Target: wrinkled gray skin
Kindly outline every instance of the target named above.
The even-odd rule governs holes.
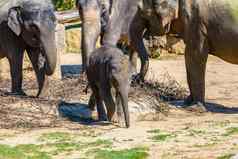
[[[238,17],[237,13],[238,3],[233,0],[209,0],[211,1],[203,0],[142,0],[140,6],[140,8],[144,15],[148,17],[157,15],[158,28],[161,28],[160,35],[169,34],[178,34],[184,41],[186,45],[185,56],[187,79],[190,91],[190,95],[185,101],[186,104],[191,105],[196,104],[200,105],[205,103],[205,75],[208,53],[218,57],[226,61],[234,64],[238,64]]]
[[[53,6],[49,0],[42,0],[39,2],[36,0],[11,0],[4,6],[0,10],[0,59],[5,57],[9,60],[11,74],[12,84],[11,94],[18,95],[25,95],[22,89],[22,71],[23,57],[24,51],[26,51],[33,66],[33,68],[36,74],[39,89],[37,95],[38,97],[41,92],[44,85],[45,79],[45,75],[52,75],[55,69],[57,56],[56,50],[55,37],[55,18]]]
[[[81,45],[82,55],[83,71],[85,71],[87,66],[89,62],[89,57],[91,52],[95,50],[97,40],[101,33],[101,6],[99,2],[99,0],[77,0],[76,3],[76,5],[79,11],[79,14],[83,23],[82,24],[82,36]]]
[[[102,46],[102,47],[92,52],[89,59],[89,65],[86,71],[89,83],[90,86],[93,92],[90,98],[89,105],[90,109],[94,109],[96,101],[98,115],[99,121],[104,121],[109,120],[110,122],[117,108],[118,117],[122,117],[122,113],[121,109],[123,110],[125,119],[125,123],[127,128],[130,126],[128,106],[128,94],[130,82],[129,81],[131,72],[130,68],[131,68],[129,60],[126,55],[124,55],[122,51],[115,47],[107,46]],[[112,88],[114,88],[116,93],[115,100],[116,98],[116,105],[113,99]],[[107,116],[103,104],[104,102],[107,110]]]
[[[120,40],[128,41],[130,46],[130,59],[133,63],[134,68],[135,70],[137,59],[136,61],[137,51],[141,60],[141,68],[140,72],[139,77],[143,80],[145,76],[148,69],[149,61],[148,55],[145,47],[143,41],[143,35],[146,29],[150,29],[150,33],[156,34],[155,30],[151,28],[148,20],[143,18],[140,14],[137,14],[137,4],[139,0],[78,0],[76,3],[83,23],[82,28],[82,49],[83,69],[85,70],[88,63],[88,58],[93,50],[95,50],[96,42],[99,36],[101,35],[101,44],[104,45],[108,44],[111,45],[116,45],[118,42]]]

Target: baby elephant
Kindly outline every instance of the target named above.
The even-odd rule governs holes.
[[[111,120],[116,110],[117,110],[117,115],[120,120],[122,116],[122,109],[124,114],[126,127],[128,128],[130,126],[129,123],[128,98],[128,94],[130,82],[131,69],[131,65],[127,56],[123,54],[123,52],[115,47],[111,46],[103,46],[96,50],[90,55],[89,60],[89,66],[87,66],[87,77],[89,82],[89,86],[91,87],[93,93],[92,94],[89,101],[89,106],[92,111],[95,107],[95,102],[97,106],[98,116],[99,120],[102,121]],[[112,88],[116,89],[115,90],[116,95],[115,93],[116,105],[113,99]],[[107,111],[107,116],[105,111],[104,104],[105,104]]]

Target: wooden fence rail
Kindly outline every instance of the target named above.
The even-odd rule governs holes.
[[[80,17],[78,11],[76,10],[70,10],[72,11],[68,11],[56,12],[56,16],[58,21],[58,23],[62,24],[78,21],[80,21]]]

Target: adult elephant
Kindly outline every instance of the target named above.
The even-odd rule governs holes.
[[[5,57],[9,60],[12,81],[12,85],[11,94],[18,95],[26,95],[22,89],[22,68],[24,51],[27,51],[27,53],[35,71],[39,88],[37,95],[38,97],[41,92],[44,85],[45,79],[45,75],[52,75],[55,69],[57,56],[55,38],[55,23],[56,19],[54,13],[54,8],[50,0],[8,0],[0,9],[0,59]]]
[[[205,72],[208,54],[214,55],[226,61],[234,64],[238,64],[238,44],[237,46],[238,38],[238,2],[233,0],[219,0],[221,1],[213,0],[192,0],[194,1],[186,0],[141,0],[140,6],[140,10],[143,15],[149,19],[153,16],[157,18],[157,27],[160,28],[160,35],[169,34],[176,34],[183,38],[186,45],[185,56],[187,79],[190,91],[190,94],[185,101],[186,104],[191,105],[205,105]]]
[[[125,41],[129,44],[130,52],[130,58],[133,62],[133,66],[136,67],[136,56],[135,51],[138,52],[139,56],[141,60],[141,66],[140,73],[138,77],[143,80],[148,70],[149,60],[147,52],[143,42],[143,37],[145,30],[150,30],[150,33],[156,33],[155,29],[151,27],[148,20],[136,13],[138,9],[137,5],[140,0],[115,0],[117,1],[109,0],[77,0],[76,4],[83,23],[82,28],[82,50],[83,70],[85,70],[88,63],[89,57],[91,52],[95,50],[97,40],[100,35],[101,37],[101,45],[116,45],[120,41]]]

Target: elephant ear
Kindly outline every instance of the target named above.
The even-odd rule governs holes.
[[[153,6],[155,10],[155,11],[157,14],[161,19],[162,26],[164,27],[168,25],[174,20],[178,18],[179,7],[179,3],[178,0],[153,0]]]
[[[20,19],[21,21],[20,13],[20,9],[16,7],[12,8],[11,8],[8,13],[8,26],[18,37],[21,33],[21,26]]]

